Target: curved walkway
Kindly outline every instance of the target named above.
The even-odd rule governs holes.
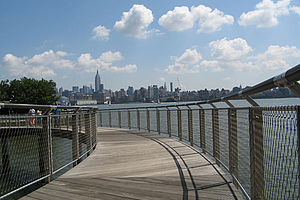
[[[240,195],[231,182],[215,163],[212,163],[207,157],[188,145],[169,138],[147,133],[117,129],[99,128],[97,136],[98,142],[97,148],[89,157],[74,168],[48,184],[22,198],[23,199],[110,199],[196,199],[242,199]]]

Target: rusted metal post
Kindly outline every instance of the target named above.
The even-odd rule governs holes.
[[[139,131],[140,129],[140,112],[141,111],[137,110],[137,127]]]
[[[264,196],[264,159],[263,136],[263,128],[262,130],[263,125],[262,110],[258,108],[250,108],[249,111],[249,120],[250,142],[250,171],[251,193],[251,199],[265,199]]]
[[[205,113],[203,109],[201,109],[203,108],[199,109],[199,113],[200,127],[200,147],[202,150],[204,154],[206,149],[205,133]]]
[[[73,114],[72,117],[72,149],[73,161],[76,160],[78,161],[74,162],[73,166],[76,166],[78,164],[79,154],[79,146],[78,129],[78,116],[77,114]]]
[[[128,110],[128,117],[127,115],[128,121],[128,129],[131,129],[131,123],[130,110]]]
[[[192,109],[188,106],[187,105],[188,109],[188,135],[189,141],[191,146],[193,146],[193,122]]]
[[[119,128],[123,127],[121,125],[122,122],[121,111],[118,111],[118,116]]]
[[[170,111],[167,107],[167,131],[170,138],[171,136],[171,120]]]
[[[178,125],[178,136],[181,142],[182,140],[182,124],[181,111],[179,107],[177,107],[178,111],[177,109],[177,119],[178,123],[177,121]]]
[[[112,115],[110,110],[109,112],[109,126],[111,129],[112,125]]]
[[[300,180],[300,106],[297,106],[297,129],[298,137],[297,135],[298,151],[298,180]],[[298,197],[300,197],[300,191],[298,188]]]
[[[220,162],[219,161],[220,157],[219,140],[219,122],[218,111],[217,109],[213,109],[212,111],[212,115],[213,133],[213,155],[216,159],[216,164],[220,166]]]
[[[230,173],[234,175],[237,179],[238,177],[238,155],[237,136],[237,118],[236,113],[237,115],[236,109],[232,108],[229,108],[228,111],[228,128],[229,134],[228,132],[229,152],[229,169]],[[233,181],[234,185],[238,188],[238,185],[236,181]]]
[[[149,111],[147,108],[146,113],[147,127],[148,132],[150,132],[150,116]]]
[[[159,135],[160,133],[160,112],[158,108],[156,111],[157,127],[157,131]]]

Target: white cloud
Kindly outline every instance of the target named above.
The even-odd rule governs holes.
[[[219,61],[215,60],[203,60],[200,64],[200,66],[204,68],[206,71],[219,72],[224,71],[224,70],[220,65]]]
[[[119,61],[123,59],[123,57],[119,51],[115,52],[110,51],[102,53],[99,57],[95,59],[88,53],[82,54],[77,58],[77,62],[73,62],[70,60],[63,58],[68,55],[68,53],[61,51],[54,52],[52,49],[43,53],[32,56],[32,58],[24,57],[18,57],[11,54],[6,54],[3,58],[2,62],[0,65],[1,68],[8,71],[11,75],[19,77],[22,76],[26,76],[38,78],[49,77],[57,75],[53,69],[77,69],[82,70],[88,72],[94,72],[99,69],[103,71],[122,72],[137,72],[137,65],[127,65],[123,67],[112,66],[113,62]]]
[[[242,13],[238,22],[240,26],[245,26],[254,25],[259,28],[270,27],[274,26],[278,24],[278,17],[280,16],[289,14],[289,10],[288,7],[290,3],[290,0],[280,0],[275,3],[271,0],[263,0],[263,1],[257,4],[255,10],[246,13]]]
[[[153,18],[152,11],[144,6],[145,5],[138,5],[136,4],[132,6],[132,8],[127,12],[123,12],[123,14],[121,20],[116,22],[114,26],[115,29],[120,32],[128,36],[129,36],[142,39],[147,37],[154,31],[148,30],[147,31],[148,26],[153,22]]]
[[[111,29],[108,29],[105,27],[101,25],[100,25],[96,27],[95,27],[92,32],[93,33],[93,37],[91,38],[96,39],[105,40],[105,41],[109,40],[110,30]]]
[[[194,24],[194,19],[192,13],[190,12],[188,7],[184,6],[180,7],[175,7],[174,10],[168,12],[160,17],[158,22],[160,26],[162,26],[172,31],[181,31],[192,28]]]
[[[119,61],[119,60],[123,59],[123,57],[120,52],[113,52],[110,51],[102,53],[99,57],[94,59],[89,53],[83,54],[81,54],[79,58],[77,60],[77,64],[78,68],[82,68],[84,71],[89,72],[94,72],[99,69],[99,70],[103,71],[122,72],[129,72],[129,73],[138,71],[137,70],[137,66],[135,65],[127,65],[123,67],[112,66],[113,62]]]
[[[289,9],[291,10],[297,14],[300,15],[300,7],[299,7],[294,6]]]
[[[186,49],[184,53],[181,56],[177,57],[170,57],[174,60],[174,64],[172,65],[167,66],[165,70],[164,71],[168,73],[174,74],[191,73],[198,72],[199,65],[197,65],[202,58],[201,54],[196,51],[198,50],[192,49]]]
[[[199,5],[198,7],[193,7],[192,6],[191,11],[193,15],[196,20],[198,19],[199,21],[199,27],[198,32],[203,32],[208,33],[218,31],[221,29],[220,27],[225,24],[233,24],[234,20],[233,16],[229,15],[223,15],[225,14],[221,11],[217,9],[212,10],[212,9],[203,5]]]
[[[107,51],[109,52],[105,52],[101,54],[100,59],[105,62],[111,63],[117,61],[119,61],[123,59],[123,57],[119,51],[115,52]]]
[[[249,53],[252,49],[247,43],[247,41],[241,38],[236,38],[232,40],[228,40],[225,38],[223,38],[223,39],[215,41],[210,42],[209,45],[211,48],[211,55],[218,59],[229,60],[234,60],[239,59]]]
[[[60,51],[54,52],[53,50],[49,50],[44,52],[45,53],[35,55],[31,58],[25,57],[18,57],[11,54],[6,54],[3,59],[1,66],[15,76],[29,76],[38,78],[45,77],[50,77],[55,75],[53,68],[70,69],[74,68],[74,64],[69,60],[62,58],[68,55],[66,52]]]
[[[190,11],[189,8],[184,6],[180,7],[175,7],[174,10],[168,12],[160,17],[159,22],[160,25],[172,31],[181,31],[189,29],[193,27],[197,21],[199,25],[198,32],[204,32],[208,33],[218,31],[220,30],[222,25],[227,24],[233,24],[234,18],[230,15],[226,15],[221,11],[217,9],[212,10],[211,8],[203,5],[199,5],[198,7],[191,7]]]
[[[284,46],[272,45],[268,47],[268,48],[265,52],[254,57],[256,64],[256,65],[265,70],[271,70],[286,69],[290,68],[299,63],[300,54],[300,50],[298,49],[294,46]]]

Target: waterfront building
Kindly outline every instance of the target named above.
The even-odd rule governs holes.
[[[72,86],[72,92],[74,93],[78,93],[79,91],[79,86]]]

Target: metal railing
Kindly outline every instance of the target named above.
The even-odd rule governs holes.
[[[40,110],[44,113],[41,115],[17,114],[11,115],[4,114],[0,115],[0,199],[6,198],[10,199],[15,195],[23,195],[17,194],[33,185],[39,183],[39,184],[46,183],[58,176],[59,174],[77,164],[92,152],[96,145],[96,109],[91,107],[76,107],[56,106],[5,104],[0,104],[0,111],[7,110],[21,111],[32,109]]]
[[[150,132],[155,132],[177,138],[187,142],[191,145],[197,147],[205,153],[211,156],[219,166],[229,173],[235,186],[243,193],[246,199],[300,199],[299,180],[299,158],[300,106],[286,106],[264,107],[259,106],[249,95],[254,94],[277,87],[288,87],[298,96],[300,96],[300,87],[297,81],[300,81],[300,64],[284,73],[269,79],[252,87],[235,94],[213,100],[182,104],[161,105],[125,108],[106,109],[98,111],[98,125],[102,127],[115,127],[142,130]],[[246,100],[250,103],[251,107],[236,107],[229,101],[237,98],[241,98]],[[215,107],[217,102],[224,102],[228,105],[225,107]],[[203,108],[203,104],[209,104],[211,108]]]

